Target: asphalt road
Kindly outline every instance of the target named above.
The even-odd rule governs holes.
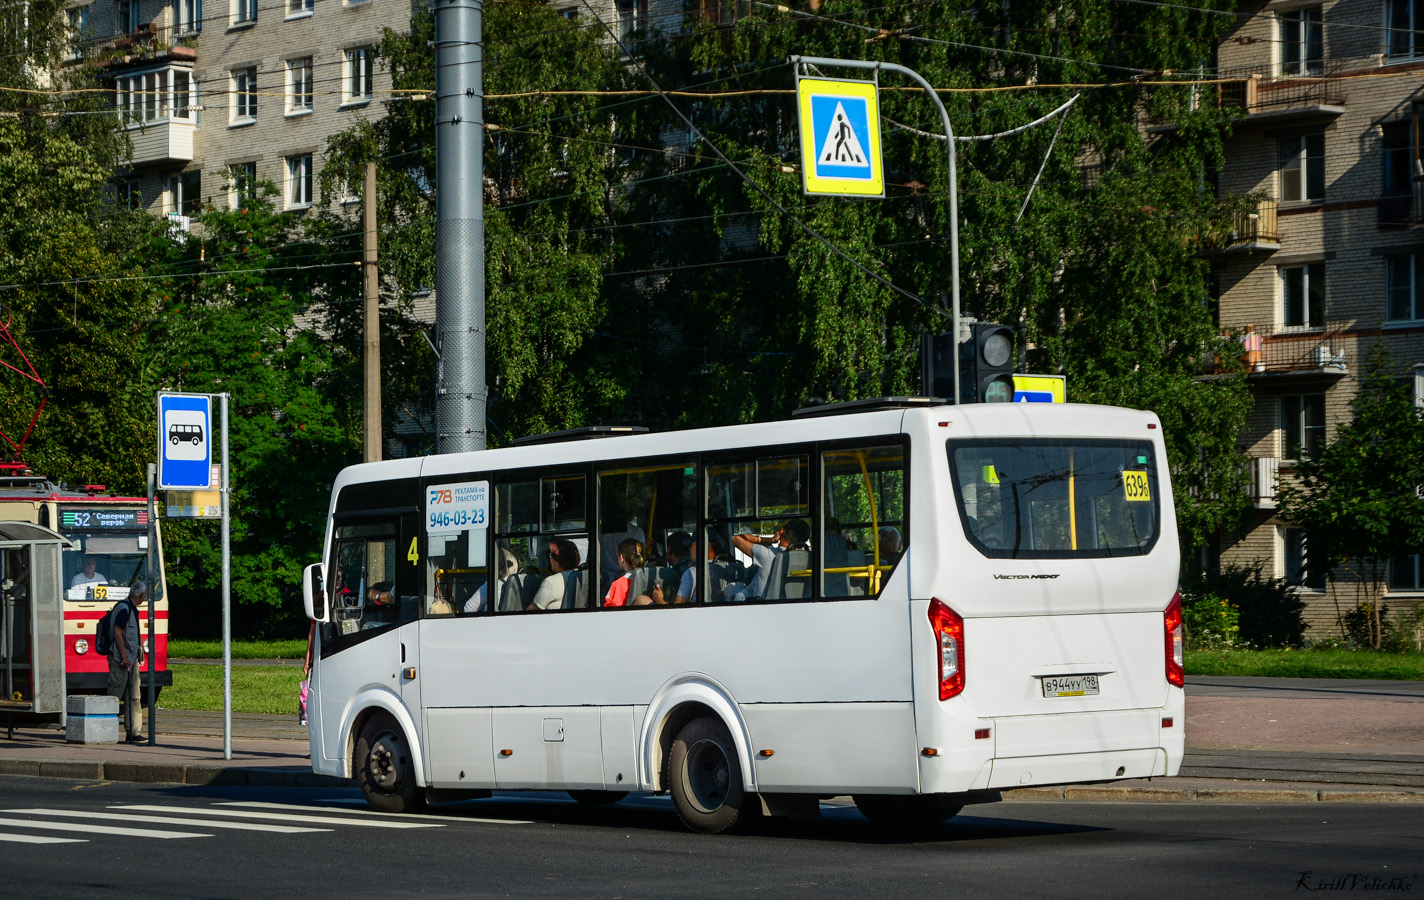
[[[709,837],[687,834],[662,798],[636,798],[606,809],[583,808],[554,793],[441,806],[423,817],[388,817],[367,812],[354,791],[192,788],[0,777],[0,885],[6,898],[77,897],[327,898],[436,896],[729,897],[1105,897],[1281,896],[1349,881],[1358,890],[1395,895],[1424,891],[1424,804],[1008,803],[975,807],[949,824],[907,840],[878,833],[850,807],[827,808],[820,821],[779,823],[753,835]]]

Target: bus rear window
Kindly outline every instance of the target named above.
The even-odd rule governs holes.
[[[976,548],[989,558],[1041,559],[1134,556],[1149,553],[1159,534],[1160,494],[1154,450],[1149,441],[1089,439],[1012,439],[950,440],[947,444],[958,509],[967,535]]]

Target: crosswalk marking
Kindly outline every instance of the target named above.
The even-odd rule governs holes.
[[[29,835],[19,834],[15,835],[5,834],[0,834],[0,842],[6,842],[36,844],[69,843],[84,843],[89,841],[79,838],[65,838],[42,835]]]
[[[331,831],[331,829],[247,822],[234,822],[209,819],[194,819],[172,816],[139,816],[102,812],[38,808],[0,810],[4,813],[24,814],[125,821],[134,824],[174,824],[223,829],[273,832],[278,833],[302,833]]]
[[[214,815],[237,818],[316,824],[330,824],[393,829],[433,828],[441,825],[411,822],[374,820],[333,816],[303,815],[291,815],[229,809],[207,809],[154,805],[116,805],[109,808],[137,812],[148,812]]]
[[[0,818],[0,826],[13,826],[32,829],[101,834],[168,839],[211,837],[212,835],[193,832],[181,832],[156,829],[148,829],[95,825],[65,822],[51,822],[36,820]]]
[[[330,807],[317,807],[295,804],[287,804],[253,801],[224,801],[216,805],[222,806],[301,811],[318,810],[352,816],[382,816],[398,816],[400,820],[411,819],[427,820],[448,823],[453,821],[492,824],[526,825],[534,824],[531,820],[474,818],[462,816],[456,813],[446,816],[411,814],[388,814],[365,810],[346,809]]]

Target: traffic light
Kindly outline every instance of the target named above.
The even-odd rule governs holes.
[[[975,322],[972,326],[971,338],[960,346],[961,376],[961,402],[1009,403],[1013,401],[1014,333],[1010,327],[992,323]]]
[[[953,366],[957,355],[960,368],[960,403],[989,402],[1011,402],[1013,398],[1014,333],[1011,328],[997,324],[974,322],[967,325],[967,340],[960,344],[956,353],[952,335],[923,335],[921,345],[922,391],[929,396],[949,398],[953,396]]]

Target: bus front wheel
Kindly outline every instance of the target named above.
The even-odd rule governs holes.
[[[693,831],[706,834],[716,834],[735,828],[745,828],[753,822],[761,807],[755,797],[745,792],[737,750],[730,733],[719,718],[699,717],[688,722],[678,733],[669,751],[668,762],[669,786],[676,811],[686,826]]]
[[[378,713],[369,720],[362,729],[356,743],[354,756],[358,782],[369,806],[377,811],[391,813],[411,812],[424,806],[424,794],[416,783],[412,756],[406,736],[393,718],[384,713]]]
[[[852,797],[860,812],[875,825],[882,828],[907,830],[935,826],[959,814],[964,804],[955,802],[947,795],[936,794],[916,795],[867,795],[857,794]]]

